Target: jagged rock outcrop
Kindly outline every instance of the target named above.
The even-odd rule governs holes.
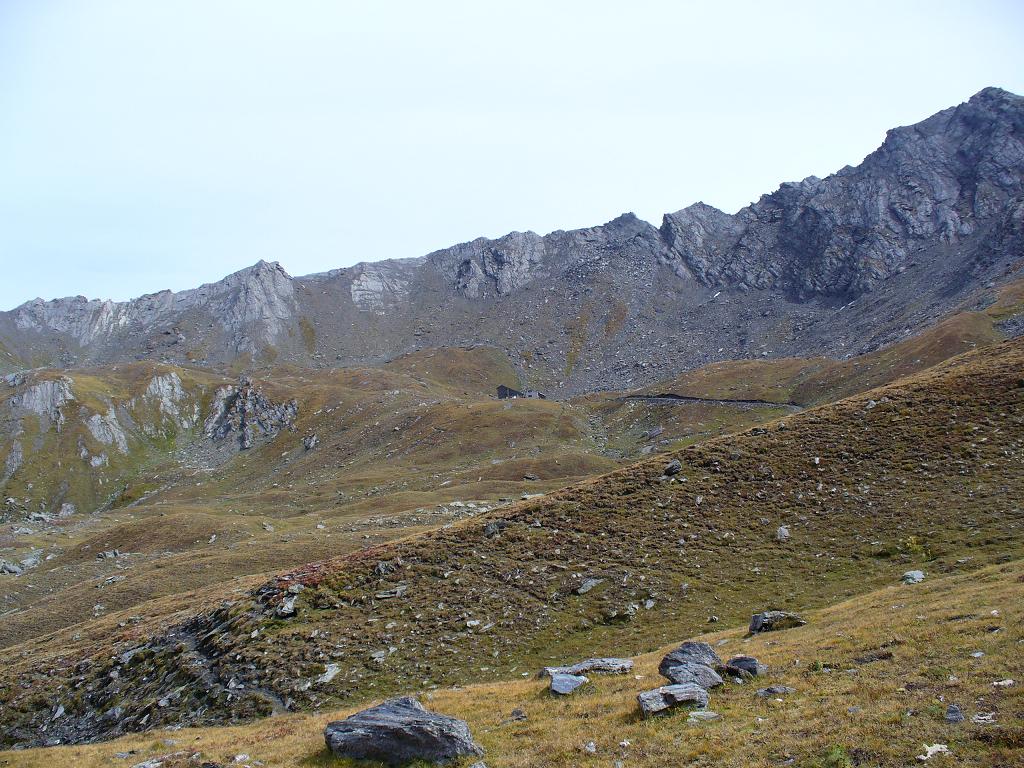
[[[172,371],[168,373],[155,376],[151,379],[143,395],[143,399],[155,403],[159,413],[174,426],[180,429],[190,429],[198,423],[199,415],[199,405],[195,402],[190,403],[178,372]]]
[[[13,397],[11,403],[15,412],[26,412],[33,413],[46,421],[46,429],[53,425],[59,432],[65,423],[64,406],[75,399],[71,388],[73,381],[67,377],[61,377],[56,379],[39,381]]]
[[[178,342],[180,333],[173,330],[185,316],[199,312],[211,318],[225,334],[225,340],[237,353],[258,351],[262,346],[273,343],[286,321],[295,315],[295,289],[291,278],[279,264],[261,261],[216,283],[181,292],[162,291],[125,302],[89,300],[81,296],[45,301],[37,298],[8,313],[17,331],[54,332],[81,346],[114,341],[119,335],[163,329],[173,342]]]
[[[241,450],[249,449],[261,438],[272,438],[282,430],[291,427],[298,413],[297,401],[293,400],[283,403],[275,403],[265,396],[253,383],[251,379],[243,377],[237,387],[227,385],[216,392],[212,409],[204,424],[205,434],[214,442],[221,442],[231,437]]]
[[[114,408],[110,407],[106,414],[94,414],[87,419],[86,425],[92,437],[104,445],[109,446],[113,445],[123,454],[128,454],[128,444],[127,437],[118,419]]]
[[[631,247],[649,258],[661,249],[657,231],[630,212],[602,226],[570,231],[559,231],[543,236],[530,232],[514,232],[496,240],[482,238],[429,254],[426,261],[447,278],[456,292],[470,299],[505,296],[535,280],[543,279],[568,266],[584,262],[599,262],[610,253]]]
[[[666,216],[661,230],[669,246],[668,260],[680,273],[692,275],[707,285],[735,286],[745,289],[778,287],[799,300],[819,296],[852,299],[911,266],[928,267],[916,261],[923,250],[944,246],[956,249],[965,239],[990,227],[1017,229],[1002,246],[1019,245],[1024,186],[1024,108],[1021,97],[990,87],[959,106],[947,109],[916,125],[890,130],[883,145],[855,168],[849,166],[824,180],[813,177],[787,184],[732,216],[701,203]]]

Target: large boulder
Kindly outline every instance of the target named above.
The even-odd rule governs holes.
[[[634,662],[627,658],[619,658],[603,657],[588,659],[568,666],[546,667],[540,672],[540,677],[550,677],[557,674],[580,675],[590,672],[617,674],[624,674],[632,671]]]
[[[484,750],[473,740],[467,722],[427,710],[413,697],[403,697],[390,700],[341,720],[329,723],[324,731],[326,745],[336,757],[380,761],[397,767],[417,760],[437,764],[445,764],[464,756],[482,756]]]
[[[687,641],[664,657],[659,666],[659,673],[675,684],[685,684],[696,685],[705,690],[722,685],[723,680],[716,670],[722,663],[721,659],[709,644],[695,641]]]
[[[753,615],[750,622],[749,629],[750,634],[788,629],[803,626],[808,622],[796,613],[774,610],[770,610]]]
[[[706,708],[709,701],[709,694],[705,689],[692,683],[661,687],[641,693],[637,697],[643,717],[650,717],[664,714],[670,710],[682,706],[688,706],[700,709]]]
[[[676,649],[665,656],[659,665],[659,673],[666,677],[667,670],[677,666],[682,666],[694,663],[704,664],[713,668],[722,664],[722,660],[708,643],[693,641],[686,641]]]

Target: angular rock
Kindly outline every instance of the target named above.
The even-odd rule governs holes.
[[[965,721],[965,717],[963,712],[959,705],[952,703],[948,705],[945,715],[946,722],[953,724],[961,723]]]
[[[750,634],[788,629],[805,625],[807,621],[795,613],[775,610],[771,610],[752,615],[749,627]]]
[[[775,538],[777,541],[782,542],[789,540],[791,536],[788,526],[783,525],[779,527],[776,531]]]
[[[678,474],[682,468],[681,462],[677,459],[672,459],[666,466],[663,471],[664,476],[672,476]]]
[[[473,740],[467,722],[427,710],[413,697],[403,697],[389,700],[342,720],[329,723],[324,731],[325,742],[329,750],[337,757],[366,760],[377,760],[393,766],[403,765],[417,760],[437,764],[447,764],[463,756],[483,756],[483,749]]]
[[[911,585],[921,583],[925,578],[925,572],[918,570],[911,570],[904,573],[901,578],[901,581],[905,584]]]
[[[617,674],[624,674],[629,672],[633,669],[634,663],[632,659],[622,658],[603,657],[587,659],[572,665],[552,667],[546,667],[540,672],[540,677],[553,676],[557,674],[579,675],[589,672]]]
[[[696,663],[703,664],[712,668],[716,668],[722,664],[722,660],[708,643],[694,641],[686,641],[676,649],[665,656],[659,664],[659,673],[668,678],[667,672],[672,668]]]
[[[738,655],[732,657],[721,666],[718,671],[726,675],[740,677],[755,677],[767,674],[767,667],[761,663],[754,657],[746,655]]]
[[[669,668],[663,675],[673,683],[678,684],[690,683],[698,685],[707,690],[724,684],[723,678],[712,668],[705,664],[691,661],[681,665]]]
[[[795,689],[791,687],[780,685],[776,685],[757,690],[755,695],[765,698],[786,695],[795,692]]]
[[[586,676],[560,673],[551,675],[550,690],[553,694],[563,695],[568,695],[572,693],[584,684],[590,682]]]
[[[580,585],[574,590],[577,595],[582,595],[588,592],[605,581],[603,578],[594,578],[585,578]]]
[[[640,693],[637,698],[643,717],[650,717],[663,714],[672,709],[682,706],[688,706],[700,709],[706,708],[709,700],[709,696],[706,690],[695,684],[679,684],[666,686]]]

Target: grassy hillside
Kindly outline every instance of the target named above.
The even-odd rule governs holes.
[[[720,654],[750,653],[769,665],[769,675],[755,684],[726,686],[713,692],[710,706],[722,719],[697,725],[687,723],[686,712],[647,722],[637,717],[635,693],[661,684],[656,665],[672,645],[635,658],[635,676],[598,676],[571,698],[555,699],[546,692],[546,682],[530,676],[434,691],[423,700],[429,708],[467,720],[476,739],[485,747],[487,764],[496,768],[605,766],[618,758],[640,768],[673,765],[706,765],[765,768],[783,763],[809,768],[911,765],[925,744],[946,743],[953,756],[939,759],[943,765],[1008,766],[1024,762],[1024,687],[991,685],[1020,671],[1017,648],[1024,639],[1024,561],[1019,560],[909,586],[893,585],[806,614],[807,627],[746,639],[743,626],[696,637],[716,646]],[[228,764],[240,753],[269,767],[348,765],[326,753],[321,734],[327,722],[352,714],[354,707],[315,714],[288,715],[244,726],[188,729],[165,734],[132,735],[104,744],[0,753],[0,765],[24,768],[64,765],[96,768],[134,761],[165,758],[167,768],[180,768],[205,760]],[[755,687],[783,684],[796,690],[785,697],[756,697]],[[959,704],[969,721],[949,725],[943,716],[949,703]],[[994,724],[974,724],[969,718],[991,712]],[[510,718],[513,708],[527,713],[523,721]]]
[[[892,582],[914,565],[934,575],[977,570],[987,564],[1024,555],[1019,519],[1024,496],[1024,419],[1020,370],[1024,369],[1024,340],[983,348],[877,391],[678,451],[684,470],[673,479],[663,479],[664,456],[448,527],[297,570],[248,592],[225,591],[226,604],[190,619],[130,620],[118,615],[19,646],[0,683],[5,738],[11,743],[37,738],[44,721],[51,736],[69,738],[177,723],[221,723],[282,709],[314,709],[447,684],[506,679],[554,660],[598,653],[636,654],[701,631],[712,614],[733,625],[768,605],[799,609],[821,607]],[[582,596],[574,592],[585,576],[605,580]],[[141,646],[129,664],[111,660],[112,653]],[[315,683],[329,662],[341,669],[329,683]],[[793,533],[788,543],[776,542],[773,532],[784,523]],[[98,719],[113,707],[123,708],[116,726]],[[278,610],[294,595],[294,616]],[[63,716],[49,723],[58,703],[65,708]]]

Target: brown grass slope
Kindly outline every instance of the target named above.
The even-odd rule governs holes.
[[[803,768],[854,766],[902,767],[913,763],[925,744],[946,743],[952,752],[940,764],[1007,768],[1024,763],[1024,686],[999,687],[991,684],[1019,671],[1019,646],[1024,640],[1024,561],[1018,560],[908,586],[894,585],[806,614],[807,627],[745,639],[743,625],[696,638],[716,645],[721,654],[750,653],[769,665],[769,676],[752,685],[729,684],[713,693],[711,707],[723,717],[712,723],[689,725],[685,712],[649,721],[637,717],[635,694],[660,683],[657,666],[669,646],[636,658],[635,676],[596,676],[571,698],[552,697],[535,677],[433,691],[423,701],[428,708],[465,719],[486,751],[486,763],[493,768],[602,768],[617,760],[638,768],[680,765],[761,768],[790,764]],[[288,715],[243,726],[187,729],[162,735],[132,735],[102,744],[0,753],[0,765],[22,768],[68,765],[89,768],[162,760],[165,768],[184,768],[208,761],[227,765],[240,753],[270,768],[351,765],[328,754],[321,733],[327,722],[353,714],[351,707],[322,713]],[[757,697],[754,689],[764,685],[786,685],[796,690],[785,697]],[[961,725],[944,722],[948,704],[958,703],[969,720]],[[973,723],[971,717],[990,713],[993,724]],[[516,707],[527,714],[525,721],[509,717]]]
[[[968,353],[916,377],[759,428],[678,451],[684,469],[674,480],[663,479],[664,456],[462,524],[301,569],[196,617],[163,630],[144,620],[76,641],[65,633],[15,647],[0,684],[1,723],[7,744],[88,739],[170,724],[226,723],[285,709],[314,708],[451,683],[506,678],[552,660],[599,653],[635,654],[698,631],[712,613],[733,624],[768,605],[799,609],[822,606],[891,582],[912,565],[939,575],[1024,555],[1020,526],[1024,489],[1024,341],[1016,340]],[[586,576],[605,580],[582,596],[574,592]],[[783,523],[793,532],[790,541],[778,544],[772,534]],[[280,606],[294,596],[296,615],[282,619]],[[316,680],[332,663],[339,671],[328,683]],[[500,534],[484,528],[501,517]],[[139,648],[129,659],[112,655]]]

